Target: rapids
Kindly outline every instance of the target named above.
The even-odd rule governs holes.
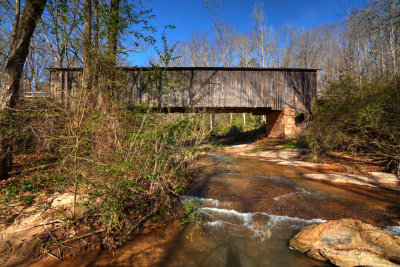
[[[189,224],[181,227],[178,221],[169,222],[163,229],[146,232],[137,236],[123,246],[112,253],[106,252],[90,252],[62,262],[58,266],[224,266],[329,266],[329,264],[311,259],[305,255],[288,248],[288,240],[296,234],[303,226],[322,222],[326,220],[345,218],[354,218],[383,228],[394,233],[400,234],[400,195],[398,191],[382,188],[372,188],[343,184],[333,184],[301,178],[302,173],[318,172],[305,167],[280,165],[255,158],[239,157],[216,153],[210,154],[200,160],[198,170],[193,178],[193,185],[183,198],[184,201],[196,201],[206,215],[202,224],[201,235],[193,233],[193,229]]]

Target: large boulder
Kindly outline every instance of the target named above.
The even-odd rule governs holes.
[[[328,221],[318,225],[316,224],[303,227],[299,233],[290,240],[289,245],[293,248],[302,252],[313,258],[324,261],[328,260],[332,263],[339,266],[399,266],[400,260],[400,237],[394,235],[371,225],[363,223],[360,220],[346,219]]]

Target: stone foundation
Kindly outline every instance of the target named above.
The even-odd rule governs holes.
[[[296,132],[295,117],[294,113],[295,113],[293,109],[286,109],[284,110],[279,110],[273,111],[267,114],[266,115],[266,129],[267,137],[278,138],[290,138],[294,136]]]

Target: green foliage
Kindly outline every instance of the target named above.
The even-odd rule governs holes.
[[[1,190],[0,198],[2,201],[7,203],[17,201],[19,200],[27,204],[33,203],[35,197],[33,195],[29,195],[30,192],[36,194],[45,191],[49,192],[58,191],[62,187],[70,185],[70,182],[60,173],[56,172],[52,169],[41,169],[39,164],[39,166],[34,172],[29,175],[22,173],[16,176],[4,186]],[[41,164],[40,160],[38,163]]]
[[[196,131],[199,121],[197,117],[187,114],[144,114],[122,108],[118,114],[103,116],[97,119],[88,121],[89,125],[84,124],[88,131],[81,139],[97,138],[103,150],[102,154],[96,153],[100,146],[96,144],[82,147],[79,154],[90,160],[78,165],[79,172],[84,174],[80,183],[92,189],[88,192],[90,196],[87,207],[95,207],[103,219],[104,224],[118,232],[124,225],[129,224],[130,218],[150,213],[155,207],[159,210],[157,218],[162,218],[162,211],[171,209],[171,194],[182,194],[184,186],[187,182],[188,175],[187,164],[195,157],[191,151],[193,143],[191,137],[198,137]],[[118,136],[113,136],[114,129],[110,129],[105,125],[111,125],[110,120],[118,126]],[[116,123],[113,118],[118,118]]]
[[[101,91],[108,88],[102,87],[75,95],[71,95],[67,107],[63,105],[44,99],[22,102],[18,108],[19,112],[3,114],[11,120],[18,118],[11,128],[3,129],[6,135],[9,130],[22,138],[15,138],[15,147],[19,153],[27,153],[31,156],[24,163],[25,169],[4,187],[0,197],[3,202],[21,201],[27,205],[36,201],[35,195],[39,192],[70,191],[87,195],[84,203],[85,215],[81,218],[71,217],[76,221],[83,221],[87,227],[93,228],[93,222],[106,227],[110,240],[127,232],[142,218],[150,218],[156,216],[154,220],[162,220],[172,209],[177,196],[184,193],[184,189],[190,178],[190,164],[195,157],[194,149],[202,142],[205,134],[203,117],[198,114],[167,114],[153,113],[153,103],[147,103],[132,109],[124,105],[118,98],[118,94]],[[164,69],[160,67],[149,73],[149,77],[155,84],[161,76],[163,84],[162,88],[165,92],[177,83],[169,78]],[[117,76],[112,83],[116,84],[125,82]],[[99,95],[103,100],[101,104],[95,103]],[[25,141],[25,135],[30,137],[29,147]]]
[[[246,118],[246,127],[244,124],[243,118],[243,114],[242,113],[238,114],[232,114],[232,121],[230,115],[231,114],[215,114],[214,118],[216,121],[211,133],[212,136],[222,136],[232,138],[236,141],[240,141],[245,138],[244,132],[250,130],[258,129],[262,127],[261,117],[255,115],[249,114],[245,114]]]
[[[351,77],[343,77],[330,83],[324,96],[323,102],[314,106],[313,111],[312,121],[305,132],[305,139],[309,147],[318,154],[327,153],[334,150],[357,151],[366,151],[378,154],[400,162],[400,81],[399,77],[390,81],[379,79],[368,81],[364,79],[359,80]]]
[[[261,152],[266,150],[262,148],[261,148],[255,148],[250,151],[252,152]]]
[[[307,144],[306,144],[303,142],[296,140],[298,141],[294,140],[292,140],[288,142],[283,145],[283,148],[305,148]]]
[[[17,196],[18,192],[18,190],[16,186],[15,185],[11,185],[11,186],[6,187],[2,189],[2,192],[6,198],[9,197],[13,197]]]
[[[303,114],[302,112],[295,111],[295,115],[294,113],[295,117],[297,117]]]
[[[194,199],[186,199],[182,201],[182,210],[184,217],[180,222],[181,226],[182,227],[186,227],[184,226],[190,225],[191,229],[190,233],[186,236],[186,238],[191,240],[192,242],[194,234],[202,234],[203,214],[201,213],[200,204],[198,200]]]
[[[62,104],[52,99],[35,99],[21,102],[17,108],[18,112],[4,112],[3,114],[12,126],[0,129],[3,134],[15,134],[14,145],[17,156],[29,155],[22,170],[2,188],[0,197],[3,202],[20,201],[26,204],[31,204],[41,198],[35,198],[39,193],[72,192],[84,198],[83,206],[85,213],[81,218],[75,210],[76,201],[67,209],[73,216],[62,214],[63,218],[75,225],[81,223],[88,229],[103,228],[107,236],[104,244],[114,246],[113,240],[119,237],[123,238],[137,230],[137,225],[149,219],[162,220],[174,208],[178,195],[182,194],[190,179],[190,167],[195,155],[193,151],[205,137],[204,121],[200,115],[188,113],[182,114],[171,114],[155,113],[155,108],[162,106],[165,100],[165,95],[177,87],[189,90],[183,80],[168,74],[165,68],[174,57],[172,56],[175,46],[169,47],[163,35],[163,51],[158,51],[161,63],[149,70],[143,78],[148,87],[149,100],[138,107],[131,108],[121,101],[121,93],[127,82],[125,73],[116,67],[115,52],[107,46],[107,28],[117,27],[118,52],[123,49],[121,40],[118,36],[131,29],[135,38],[153,45],[154,39],[146,36],[145,31],[129,28],[134,24],[145,24],[148,31],[154,30],[146,22],[153,17],[150,9],[135,14],[130,3],[121,2],[120,19],[116,19],[116,14],[112,14],[105,3],[99,7],[100,18],[99,47],[92,47],[90,57],[90,89],[65,93]],[[65,0],[59,3],[51,1],[55,10],[62,10],[69,1]],[[45,26],[45,30],[53,30],[52,34],[57,34],[60,29],[50,29]]]
[[[243,127],[239,127],[243,125],[236,126],[238,125],[232,125],[229,129],[227,133],[227,135],[237,137],[243,133]]]
[[[35,198],[35,196],[33,195],[25,195],[27,196],[23,196],[21,199],[22,202],[29,205],[33,203]]]
[[[153,217],[153,221],[163,221],[166,217],[168,212],[166,211],[168,210],[162,209]]]
[[[22,182],[21,189],[22,192],[37,192],[38,190],[38,180],[36,176],[34,176],[23,180]]]
[[[184,190],[182,186],[180,185],[176,185],[178,186],[175,186],[174,192],[177,194],[182,195],[184,192]]]

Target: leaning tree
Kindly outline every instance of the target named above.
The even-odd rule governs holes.
[[[8,118],[8,111],[15,107],[19,93],[20,81],[25,61],[29,51],[30,42],[37,23],[41,16],[45,7],[47,0],[26,0],[24,9],[21,18],[19,12],[16,12],[15,21],[13,27],[13,31],[10,42],[10,50],[7,63],[3,73],[0,88],[0,110],[1,114],[0,121],[0,125],[1,129],[0,134],[0,179],[5,179],[8,175],[8,171],[11,164],[11,137],[9,131],[10,124]]]

